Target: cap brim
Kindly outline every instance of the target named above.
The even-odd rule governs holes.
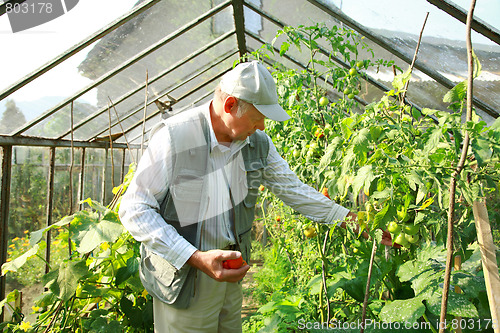
[[[265,116],[270,119],[272,120],[279,121],[285,121],[289,119],[290,119],[290,117],[287,113],[279,104],[263,105],[255,105],[254,103],[255,108]]]

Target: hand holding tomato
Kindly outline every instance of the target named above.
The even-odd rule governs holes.
[[[186,263],[200,270],[219,282],[238,282],[245,276],[250,267],[250,266],[245,263],[241,256],[241,253],[237,251],[217,250],[202,251],[196,250],[191,256]],[[236,261],[236,263],[241,260],[242,265],[238,268],[232,268],[228,269],[224,267],[224,262],[231,261]],[[235,266],[234,263],[230,265]]]

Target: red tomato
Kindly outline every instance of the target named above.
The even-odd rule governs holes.
[[[237,269],[247,264],[243,259],[244,258],[240,257],[236,259],[231,259],[223,261],[223,268],[228,269]]]

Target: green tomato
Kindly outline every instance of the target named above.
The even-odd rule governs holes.
[[[409,223],[404,225],[403,230],[406,234],[410,235],[414,235],[418,233],[420,228],[418,225],[414,225],[414,224]]]
[[[300,155],[300,153],[298,149],[294,149],[292,153],[292,154],[294,158],[298,158]]]
[[[383,128],[381,126],[377,125],[376,126],[372,126],[369,128],[371,137],[375,141],[379,138],[383,130]]]
[[[347,97],[350,99],[354,99],[355,95],[352,93],[350,93],[350,95],[349,93]]]
[[[358,95],[359,94],[359,90],[357,89],[355,89],[351,92],[355,95]]]
[[[414,235],[406,234],[405,237],[408,242],[412,244],[413,244],[417,243],[419,239],[419,235],[417,234]]]
[[[322,96],[319,101],[320,106],[324,106],[323,107],[327,105],[328,105],[329,101],[328,98],[327,98],[324,96]]]
[[[352,92],[351,88],[347,87],[343,90],[343,92],[346,96],[347,95],[351,93]]]
[[[357,61],[356,64],[357,67],[360,68],[364,67],[364,62],[362,61]]]
[[[401,229],[398,223],[391,221],[388,226],[388,231],[394,234],[397,234]]]
[[[401,245],[402,246],[407,246],[409,244],[406,238],[404,233],[402,232],[401,232],[394,238],[394,242]]]
[[[357,72],[356,67],[355,69],[354,67],[349,70],[349,75],[353,76],[357,74]]]

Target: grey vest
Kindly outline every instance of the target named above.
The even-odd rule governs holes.
[[[203,107],[184,112],[163,122],[164,130],[169,130],[172,141],[173,156],[171,177],[172,183],[165,198],[160,206],[160,212],[165,221],[174,227],[178,233],[194,246],[200,249],[200,239],[202,222],[197,218],[203,210],[202,198],[206,190],[204,180],[211,146],[208,123],[202,113]],[[267,166],[267,159],[269,148],[269,142],[267,136],[263,133],[258,131],[249,137],[249,144],[243,147],[241,151],[245,166],[248,190],[246,197],[234,207],[234,221],[233,230],[238,248],[241,252],[243,259],[249,262],[251,250],[251,232],[256,202],[264,168]],[[194,268],[186,264],[179,271],[166,260],[150,251],[142,244],[141,249],[141,257],[140,276],[145,289],[160,300],[177,308],[188,308],[190,299],[194,294],[194,285],[197,272]],[[178,214],[176,206],[180,202],[187,207],[187,217],[182,213]],[[194,141],[198,143],[187,147],[185,143]]]

